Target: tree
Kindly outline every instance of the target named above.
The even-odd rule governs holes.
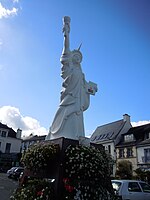
[[[126,160],[121,160],[123,161],[118,162],[117,171],[116,172],[116,176],[117,176],[121,179],[132,179],[132,163],[131,162]]]
[[[145,171],[140,168],[138,168],[135,170],[136,176],[136,178],[141,180],[144,181],[148,182],[150,185],[150,171]]]

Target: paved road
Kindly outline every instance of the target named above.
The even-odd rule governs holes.
[[[18,182],[14,180],[8,178],[7,175],[8,174],[0,173],[0,200],[10,200],[10,197],[15,189],[17,188],[18,184]]]

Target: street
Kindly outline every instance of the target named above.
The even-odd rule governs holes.
[[[18,186],[18,181],[12,180],[14,179],[10,179],[6,176],[8,175],[4,173],[0,173],[0,200],[9,200],[11,195],[13,194],[14,188],[15,190]]]

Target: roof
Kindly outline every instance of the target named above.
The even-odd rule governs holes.
[[[97,128],[93,134],[92,134],[91,138],[91,142],[96,142],[100,141],[109,140],[107,139],[111,140],[115,139],[117,135],[118,135],[120,131],[123,127],[126,122],[122,119],[123,120],[120,120],[107,124],[97,127]]]
[[[7,125],[3,124],[0,122],[0,128],[5,129],[10,129]]]
[[[121,141],[116,145],[116,149],[117,148],[127,147],[136,146],[138,142],[135,140],[128,142]]]
[[[46,135],[41,136],[33,135],[35,136],[31,135],[30,136],[22,138],[23,142],[26,141],[27,142],[28,141],[32,141],[45,140]]]
[[[122,141],[121,139],[120,142],[117,146],[118,147],[128,146],[139,145],[150,144],[150,139],[148,139],[144,140],[145,134],[145,133],[149,133],[150,131],[150,123],[148,124],[147,124],[135,127],[130,128],[129,131],[121,135],[123,136],[133,134],[135,139],[131,141],[124,141],[122,137]]]
[[[148,124],[147,124],[135,127],[130,128],[128,132],[125,134],[135,134],[133,135],[137,134],[136,135],[140,133],[150,132],[150,123]]]
[[[16,132],[11,128],[9,128],[8,137],[16,138]]]
[[[4,129],[9,130],[8,135],[8,137],[15,138],[16,138],[16,132],[11,128],[4,124],[3,125],[0,121],[0,129]]]
[[[150,145],[150,139],[145,139],[147,140],[144,140],[138,143],[138,147],[139,146],[145,145],[143,146],[148,145]]]

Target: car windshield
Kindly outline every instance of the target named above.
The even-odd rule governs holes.
[[[119,189],[122,183],[117,181],[112,181],[112,185],[114,190],[119,191]]]
[[[17,167],[13,167],[6,172],[9,172],[14,171]]]
[[[16,170],[15,168],[15,172],[21,172],[25,169],[21,168],[17,168]]]

